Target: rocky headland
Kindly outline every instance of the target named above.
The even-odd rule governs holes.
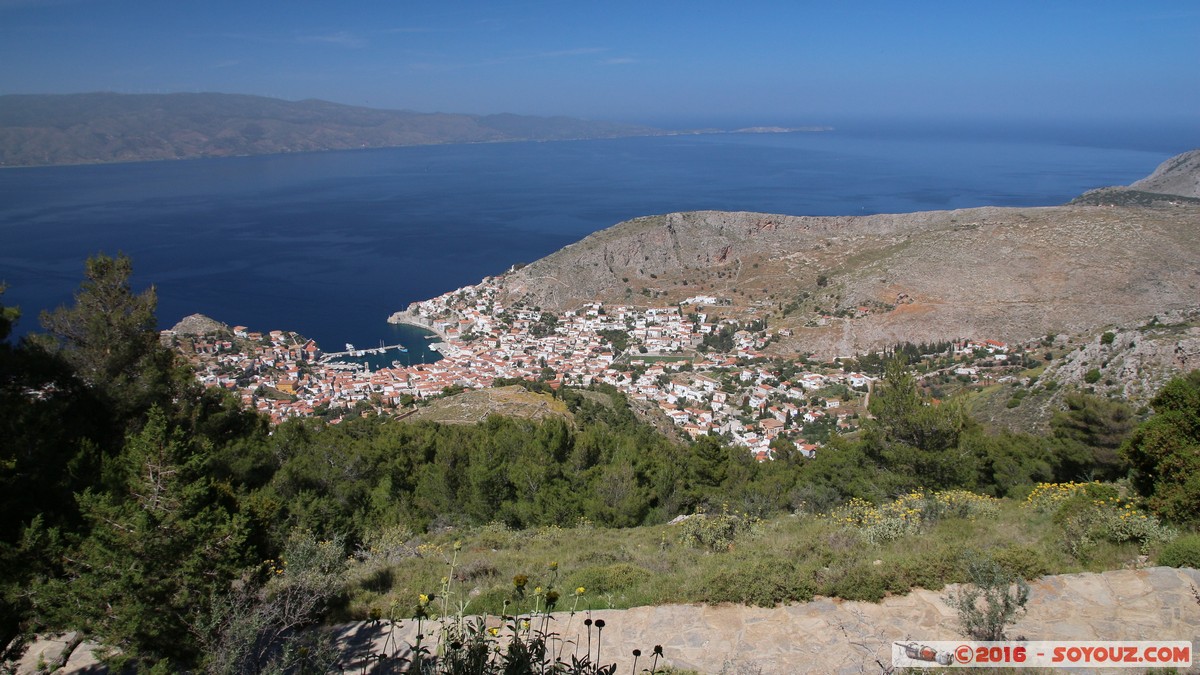
[[[1195,309],[1200,293],[1200,199],[1192,198],[1200,172],[1200,150],[1169,159],[1153,175],[1131,187],[1147,203],[1127,204],[1096,203],[1034,208],[988,208],[850,217],[808,217],[742,212],[691,212],[642,217],[605,229],[501,278],[504,300],[561,311],[594,301],[647,306],[669,305],[700,294],[722,299],[721,316],[761,317],[788,334],[775,343],[777,353],[813,353],[826,358],[885,348],[900,342],[934,341],[979,334],[1014,343],[1050,334],[1081,334],[1150,320],[1154,315]]]

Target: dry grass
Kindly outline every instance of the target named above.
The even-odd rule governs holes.
[[[517,385],[507,387],[467,391],[442,399],[435,400],[406,419],[412,421],[429,421],[447,424],[475,424],[495,415],[540,421],[549,417],[560,417],[569,423],[573,423],[574,417],[564,402],[546,394],[530,392]]]

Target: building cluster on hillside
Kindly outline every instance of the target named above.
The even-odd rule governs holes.
[[[193,361],[199,379],[206,385],[235,390],[245,404],[268,415],[275,424],[292,417],[321,415],[334,421],[365,408],[396,412],[411,401],[440,395],[450,388],[488,388],[497,379],[541,380],[554,388],[607,383],[647,406],[654,406],[690,437],[720,433],[763,459],[772,457],[775,439],[790,439],[802,453],[811,456],[817,445],[806,441],[806,427],[852,428],[857,394],[868,390],[871,379],[861,373],[797,371],[786,380],[758,359],[769,337],[764,330],[752,331],[735,322],[712,320],[703,307],[721,303],[717,298],[694,297],[686,315],[679,306],[639,308],[594,303],[557,315],[530,307],[503,307],[490,280],[410,306],[409,319],[438,333],[442,341],[435,346],[444,358],[434,363],[371,370],[359,364],[333,361],[312,342],[286,330],[260,334],[237,326],[232,337],[165,334],[168,340]],[[701,353],[696,349],[717,333],[725,334],[730,351]],[[990,341],[969,348],[989,348]]]

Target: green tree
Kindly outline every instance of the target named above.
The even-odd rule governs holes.
[[[1031,435],[1006,432],[995,434],[988,434],[979,429],[973,429],[962,436],[961,442],[964,449],[977,459],[979,472],[978,487],[1000,497],[1020,494],[1020,488],[1054,480],[1055,458],[1046,439]]]
[[[1147,497],[1149,506],[1158,514],[1173,521],[1186,524],[1200,524],[1200,370],[1195,370],[1184,376],[1174,378],[1163,387],[1151,402],[1155,414],[1136,428],[1120,452],[1133,468],[1133,484],[1140,494]]]
[[[688,464],[693,487],[703,490],[711,491],[721,487],[728,477],[730,466],[730,455],[729,450],[721,440],[712,436],[701,436],[692,444],[688,457]]]
[[[608,526],[623,527],[632,527],[641,523],[649,506],[649,497],[647,492],[639,482],[637,473],[629,463],[616,463],[600,469],[595,480],[593,491],[595,496],[588,504],[588,517],[594,521]]]
[[[1070,480],[1098,478],[1113,479],[1121,476],[1126,468],[1119,452],[1122,443],[1129,437],[1135,422],[1132,409],[1125,403],[1078,392],[1065,396],[1066,410],[1057,412],[1051,420],[1052,437],[1055,441],[1059,478]]]
[[[610,343],[617,352],[623,352],[628,348],[629,336],[628,332],[618,329],[603,329],[597,332],[598,336]]]
[[[201,456],[184,441],[181,432],[169,429],[165,414],[152,408],[143,431],[130,437],[110,471],[118,477],[119,489],[109,492],[91,489],[79,496],[80,507],[92,529],[68,555],[66,574],[43,585],[36,594],[52,625],[85,629],[105,645],[121,649],[125,658],[142,665],[165,662],[176,668],[191,663],[198,654],[192,629],[212,593],[224,590],[237,571],[257,556],[245,546],[247,530],[245,519],[229,506],[207,477]]]
[[[103,450],[111,438],[109,413],[92,392],[75,377],[70,367],[61,359],[24,339],[14,345],[0,338],[0,515],[0,620],[0,642],[7,643],[32,609],[28,588],[37,578],[59,574],[62,534],[82,526],[73,494],[96,479]],[[15,309],[0,306],[0,337],[8,337],[19,314]]]
[[[6,341],[11,332],[12,327],[20,317],[20,310],[16,307],[7,307],[0,303],[0,343]],[[7,289],[6,284],[0,283],[0,300],[2,298]]]
[[[856,497],[875,502],[885,497],[887,493],[885,476],[876,459],[869,456],[864,447],[865,443],[853,442],[836,435],[829,443],[817,450],[815,458],[800,464],[793,501],[805,509],[814,512],[824,512],[851,498]]]
[[[155,312],[157,301],[154,287],[135,295],[131,289],[132,261],[125,254],[112,258],[99,253],[85,262],[85,279],[76,293],[75,305],[41,313],[40,322],[52,339],[50,346],[67,361],[86,384],[101,393],[122,418],[147,410],[152,404],[170,400],[173,354],[159,344]]]
[[[975,456],[960,447],[960,437],[970,426],[971,420],[958,400],[936,404],[922,396],[913,375],[901,359],[893,359],[888,362],[883,380],[876,389],[869,408],[875,418],[864,425],[864,443],[869,454],[893,475],[898,489],[921,486],[941,488],[968,485],[973,482],[977,469]]]

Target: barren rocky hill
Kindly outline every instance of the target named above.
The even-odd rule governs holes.
[[[699,295],[716,296],[724,305],[708,311],[722,316],[765,315],[771,328],[790,328],[793,334],[774,349],[831,356],[880,348],[902,341],[925,341],[967,336],[1022,341],[1050,333],[1078,334],[1196,307],[1200,298],[1200,202],[1181,198],[1120,207],[1079,205],[1036,208],[987,208],[859,217],[804,217],[755,213],[691,212],[639,218],[608,228],[502,278],[507,299],[562,311],[596,299],[636,305],[664,305]],[[1155,172],[1155,190],[1183,184],[1200,172],[1196,162],[1173,157]]]
[[[1150,192],[1200,198],[1200,148],[1174,157],[1163,163],[1149,176],[1132,184],[1131,188]]]

